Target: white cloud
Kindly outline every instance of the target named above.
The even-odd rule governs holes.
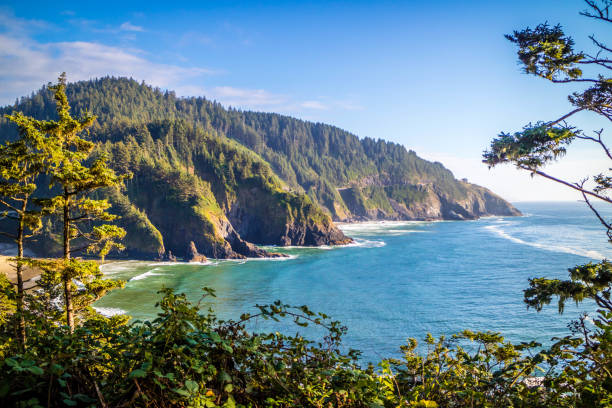
[[[144,58],[145,53],[141,50],[116,47],[93,42],[76,41],[70,42],[41,43],[30,38],[28,30],[29,22],[15,18],[10,15],[0,13],[0,104],[12,103],[16,98],[30,93],[38,89],[44,84],[55,80],[60,72],[66,71],[70,81],[85,80],[109,75],[133,77],[139,80],[144,80],[151,85],[169,89],[179,88],[191,81],[197,81],[216,72],[208,69],[197,67],[183,67],[178,65],[157,63]],[[36,23],[37,28],[43,23]]]
[[[127,21],[120,25],[119,29],[123,31],[143,32],[145,31],[143,27],[131,24],[131,22]]]
[[[327,110],[352,110],[361,108],[349,101],[337,101],[320,98],[301,101],[289,95],[280,94],[259,88],[245,88],[228,85],[218,86],[205,84],[212,74],[226,73],[224,71],[155,62],[147,58],[149,54],[141,49],[106,45],[98,42],[83,41],[61,42],[41,42],[34,39],[33,32],[45,32],[54,28],[45,22],[20,19],[9,13],[0,10],[0,105],[12,103],[17,98],[37,90],[44,84],[55,81],[60,72],[66,71],[69,82],[108,76],[124,76],[144,81],[153,86],[176,91],[178,96],[203,96],[240,109],[265,110],[300,116],[312,112]],[[90,20],[79,20],[74,23],[93,31],[118,32],[118,29],[96,28],[98,22]],[[128,21],[120,25],[120,30],[126,32],[139,32],[145,29]],[[189,42],[196,40],[208,44],[211,40],[207,37],[189,33]]]
[[[271,107],[281,105],[287,102],[288,98],[283,95],[271,93],[262,89],[251,89],[239,88],[228,86],[219,86],[211,89],[208,95],[212,99],[214,99],[224,104],[240,108],[260,108]]]
[[[305,101],[301,103],[301,107],[308,109],[324,110],[328,110],[330,108],[329,107],[321,102],[314,100],[312,101]]]

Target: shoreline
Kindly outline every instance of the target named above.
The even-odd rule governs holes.
[[[501,217],[494,215],[482,216],[474,220],[452,220],[442,219],[420,220],[407,220],[385,219],[338,221],[333,222],[342,230],[343,226],[366,224],[386,224],[391,225],[422,224],[435,223],[449,221],[476,221],[482,218],[490,218]],[[230,259],[212,259],[204,263],[176,261],[174,262],[167,262],[151,259],[129,258],[107,258],[103,261],[95,260],[102,266],[115,263],[128,262],[157,262],[165,264],[189,264],[189,263],[206,265],[213,261],[230,261],[243,262],[257,260],[261,261],[268,260],[274,260],[278,261],[294,259],[293,255],[281,258],[264,257],[260,258]],[[13,264],[8,260],[14,256],[0,255],[0,273],[5,275],[14,285],[17,281],[16,272]],[[29,290],[36,286],[36,282],[40,276],[41,272],[35,268],[25,268],[23,272],[24,284],[24,289]],[[265,245],[256,245],[259,247],[281,249],[285,248],[290,249],[300,248],[325,249],[331,249],[335,247],[347,247],[356,246],[354,242],[346,244],[334,245],[302,246],[287,246]]]
[[[15,256],[4,255],[0,255],[0,273],[6,276],[11,283],[16,284],[17,282],[17,276],[14,264],[9,261]],[[36,281],[40,278],[41,272],[38,268],[25,267],[22,273],[23,274],[24,288],[26,290],[30,290],[36,286]],[[117,262],[121,262],[121,260],[107,259],[103,261],[96,260],[101,266]]]

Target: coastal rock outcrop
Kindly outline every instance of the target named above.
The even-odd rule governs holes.
[[[464,181],[458,182],[453,191],[445,190],[434,184],[412,184],[408,183],[392,184],[376,184],[382,178],[370,178],[368,183],[362,186],[356,185],[352,187],[339,189],[339,194],[346,209],[343,214],[334,216],[334,220],[343,222],[373,220],[472,220],[480,217],[493,215],[502,216],[520,216],[521,212],[512,205],[486,188]],[[384,179],[387,183],[391,183],[388,179]]]
[[[191,241],[188,248],[187,253],[186,261],[189,262],[198,262],[202,263],[207,261],[207,257],[199,253],[193,241]]]

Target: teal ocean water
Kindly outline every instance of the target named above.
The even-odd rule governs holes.
[[[346,234],[356,239],[356,244],[344,247],[300,248],[277,248],[292,256],[283,260],[212,261],[205,264],[161,263],[129,261],[104,265],[103,270],[108,276],[129,281],[124,289],[114,291],[95,304],[104,313],[127,313],[136,319],[150,319],[157,313],[153,305],[160,296],[156,293],[164,284],[186,294],[197,303],[203,286],[215,288],[218,297],[204,303],[204,307],[212,306],[222,318],[236,318],[244,312],[255,312],[254,304],[270,303],[278,299],[294,305],[306,304],[316,311],[324,312],[347,326],[346,346],[362,350],[364,361],[377,361],[384,357],[398,356],[399,347],[409,336],[422,340],[428,332],[436,336],[455,333],[464,329],[498,331],[511,341],[537,340],[549,345],[551,337],[568,334],[567,323],[584,311],[594,311],[593,304],[568,305],[564,315],[558,316],[555,304],[539,313],[526,309],[521,299],[529,277],[541,276],[566,278],[569,266],[612,257],[612,250],[600,225],[584,204],[578,203],[516,203],[525,217],[494,217],[471,221],[415,222],[374,222],[340,225]],[[301,332],[314,337],[320,334],[310,328],[302,329],[289,322],[278,324],[267,321],[256,321],[252,330],[281,330],[290,333]]]

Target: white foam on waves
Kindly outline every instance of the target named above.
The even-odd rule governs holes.
[[[123,315],[128,313],[124,310],[119,308],[105,307],[94,307],[96,306],[92,307],[100,314],[106,317],[111,317],[117,315]]]
[[[159,268],[155,268],[151,270],[141,274],[135,276],[128,280],[131,281],[135,281],[145,279],[148,277],[153,276],[162,276],[167,274],[162,273],[158,273]]]
[[[550,245],[538,242],[529,242],[511,235],[505,231],[498,225],[492,225],[484,227],[484,228],[497,234],[498,236],[516,243],[533,247],[553,252],[558,252],[571,254],[593,259],[602,259],[606,257],[599,252],[594,250],[579,249],[563,246]],[[501,225],[509,224],[507,222]]]
[[[100,265],[100,270],[106,275],[113,275],[115,274],[133,270],[134,267],[140,264],[147,264],[142,261],[137,261],[131,260],[129,261],[111,262]]]
[[[431,224],[434,221],[377,221],[373,222],[343,223],[337,223],[337,226],[344,232],[349,235],[356,234],[385,235],[396,236],[414,233],[421,233],[426,231],[414,229],[412,228],[416,226],[423,226]]]
[[[350,247],[375,248],[377,248],[386,246],[386,243],[384,241],[376,240],[368,240],[364,239],[354,238],[354,242],[347,245],[345,246]]]
[[[246,261],[286,261],[298,258],[298,255],[296,255],[284,254],[287,256],[281,257],[267,257],[251,258],[247,258]]]

